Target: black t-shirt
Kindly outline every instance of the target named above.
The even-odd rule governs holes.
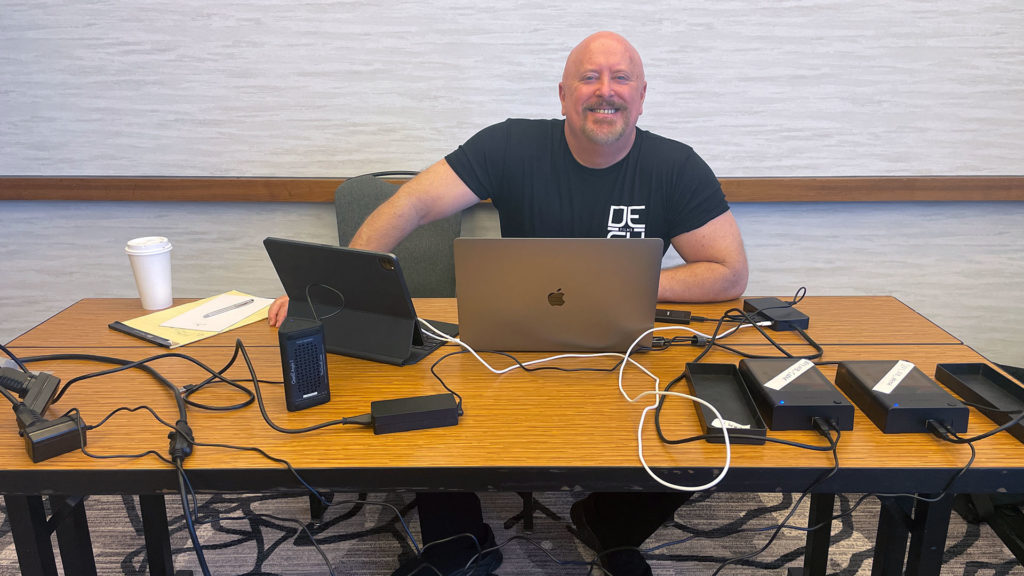
[[[564,136],[564,120],[534,120],[510,119],[483,129],[446,157],[447,162],[463,182],[481,199],[490,198],[499,213],[502,236],[509,237],[655,237],[665,240],[665,250],[676,235],[696,229],[729,209],[718,180],[708,165],[687,145],[638,128],[635,141],[627,156],[612,166],[601,169],[587,168],[574,159]]]

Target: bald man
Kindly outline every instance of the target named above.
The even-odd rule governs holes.
[[[491,199],[498,213],[503,237],[656,237],[677,250],[686,264],[661,271],[659,290],[660,301],[695,302],[728,300],[741,296],[747,284],[747,262],[740,233],[714,173],[689,146],[635,127],[642,110],[647,88],[641,57],[628,41],[612,32],[599,32],[586,38],[569,53],[558,90],[563,120],[507,120],[479,132],[459,148],[409,181],[367,218],[350,243],[351,247],[389,252],[415,228],[464,209],[484,199]],[[575,504],[570,512],[581,540],[597,552],[603,567],[616,576],[649,575],[652,570],[637,549],[690,495],[686,493],[593,494]],[[418,494],[417,498],[423,542],[433,542],[462,534],[459,538],[426,549],[421,557],[404,564],[392,575],[435,574],[424,562],[446,575],[461,569],[478,552],[469,534],[485,548],[494,544],[493,531],[483,522],[479,499],[472,493]],[[495,548],[476,561],[472,574],[488,574],[501,564],[501,552]],[[278,326],[286,314],[288,300],[282,296],[270,309],[270,322]],[[616,547],[633,547],[604,553]]]

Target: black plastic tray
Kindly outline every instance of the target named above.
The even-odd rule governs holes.
[[[968,402],[992,409],[978,408],[980,412],[998,424],[1002,425],[1016,417],[1016,414],[1010,414],[1004,411],[1024,409],[1024,387],[1019,383],[1007,377],[986,364],[980,363],[946,363],[936,365],[935,379]],[[1020,441],[1024,443],[1024,424],[1019,423],[1006,430]]]
[[[685,367],[692,394],[712,404],[726,420],[751,427],[729,430],[747,437],[740,438],[730,434],[731,443],[761,445],[765,443],[766,429],[765,423],[759,414],[736,366],[731,364],[710,364],[688,363]],[[724,443],[722,428],[710,425],[716,418],[713,412],[702,404],[695,402],[699,419],[705,434],[709,436],[707,442]]]

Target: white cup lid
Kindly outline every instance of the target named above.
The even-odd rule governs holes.
[[[130,255],[147,255],[158,254],[170,251],[172,249],[172,245],[166,237],[154,236],[142,237],[130,240],[126,244],[125,251]]]

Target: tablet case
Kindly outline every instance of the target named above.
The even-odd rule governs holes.
[[[414,364],[445,342],[424,334],[418,325],[416,313],[402,274],[398,259],[392,254],[269,237],[264,240],[264,245],[290,300],[288,316],[316,320],[323,324],[325,348],[328,352],[396,365]],[[457,326],[448,323],[429,321],[432,325],[449,334],[457,333]]]

